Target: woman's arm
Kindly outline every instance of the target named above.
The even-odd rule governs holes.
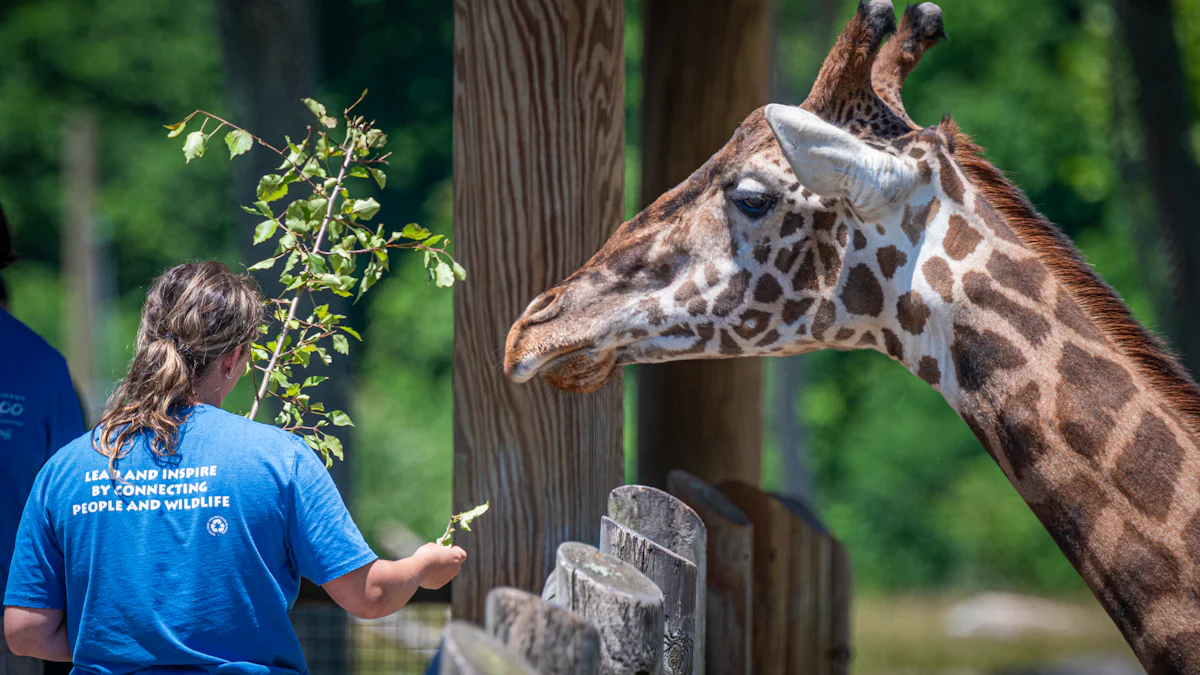
[[[72,659],[68,641],[64,610],[58,610],[6,606],[4,614],[4,632],[8,648],[16,655],[36,658],[46,661],[68,662]]]
[[[380,618],[395,613],[407,603],[419,587],[435,589],[444,585],[456,576],[466,558],[466,552],[460,547],[447,547],[429,542],[410,557],[396,561],[376,560],[358,569],[328,582],[322,586],[337,604],[356,617],[367,619]]]

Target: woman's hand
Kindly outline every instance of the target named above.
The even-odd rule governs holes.
[[[457,546],[448,547],[433,543],[427,543],[417,550],[412,557],[421,562],[420,587],[428,589],[439,589],[458,575],[462,565],[468,556],[465,550]]]

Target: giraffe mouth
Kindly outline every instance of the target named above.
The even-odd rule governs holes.
[[[574,393],[588,393],[598,390],[611,379],[617,365],[617,352],[611,349],[599,349],[593,343],[568,345],[540,355],[530,355],[516,364],[509,374],[510,379],[518,383],[523,383],[538,375],[543,376],[554,388]]]

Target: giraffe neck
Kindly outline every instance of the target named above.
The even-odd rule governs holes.
[[[939,389],[984,445],[1101,602],[1150,673],[1200,672],[1200,457],[1200,448],[1187,418],[1107,330],[1084,311],[1078,290],[1070,288],[985,205],[979,195],[968,193],[957,203],[948,203],[928,223],[923,244],[916,250],[910,283],[895,288],[897,312],[886,318],[879,347]]]

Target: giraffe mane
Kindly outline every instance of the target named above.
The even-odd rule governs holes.
[[[1193,434],[1200,435],[1200,388],[1172,351],[1138,321],[1117,294],[1087,263],[1075,245],[1031,203],[1025,194],[1009,180],[1008,176],[985,158],[983,149],[947,115],[938,127],[944,138],[952,140],[954,158],[968,179],[1023,244],[1035,253],[1044,266],[1068,291],[1084,312],[1133,364],[1135,368],[1180,416]]]

